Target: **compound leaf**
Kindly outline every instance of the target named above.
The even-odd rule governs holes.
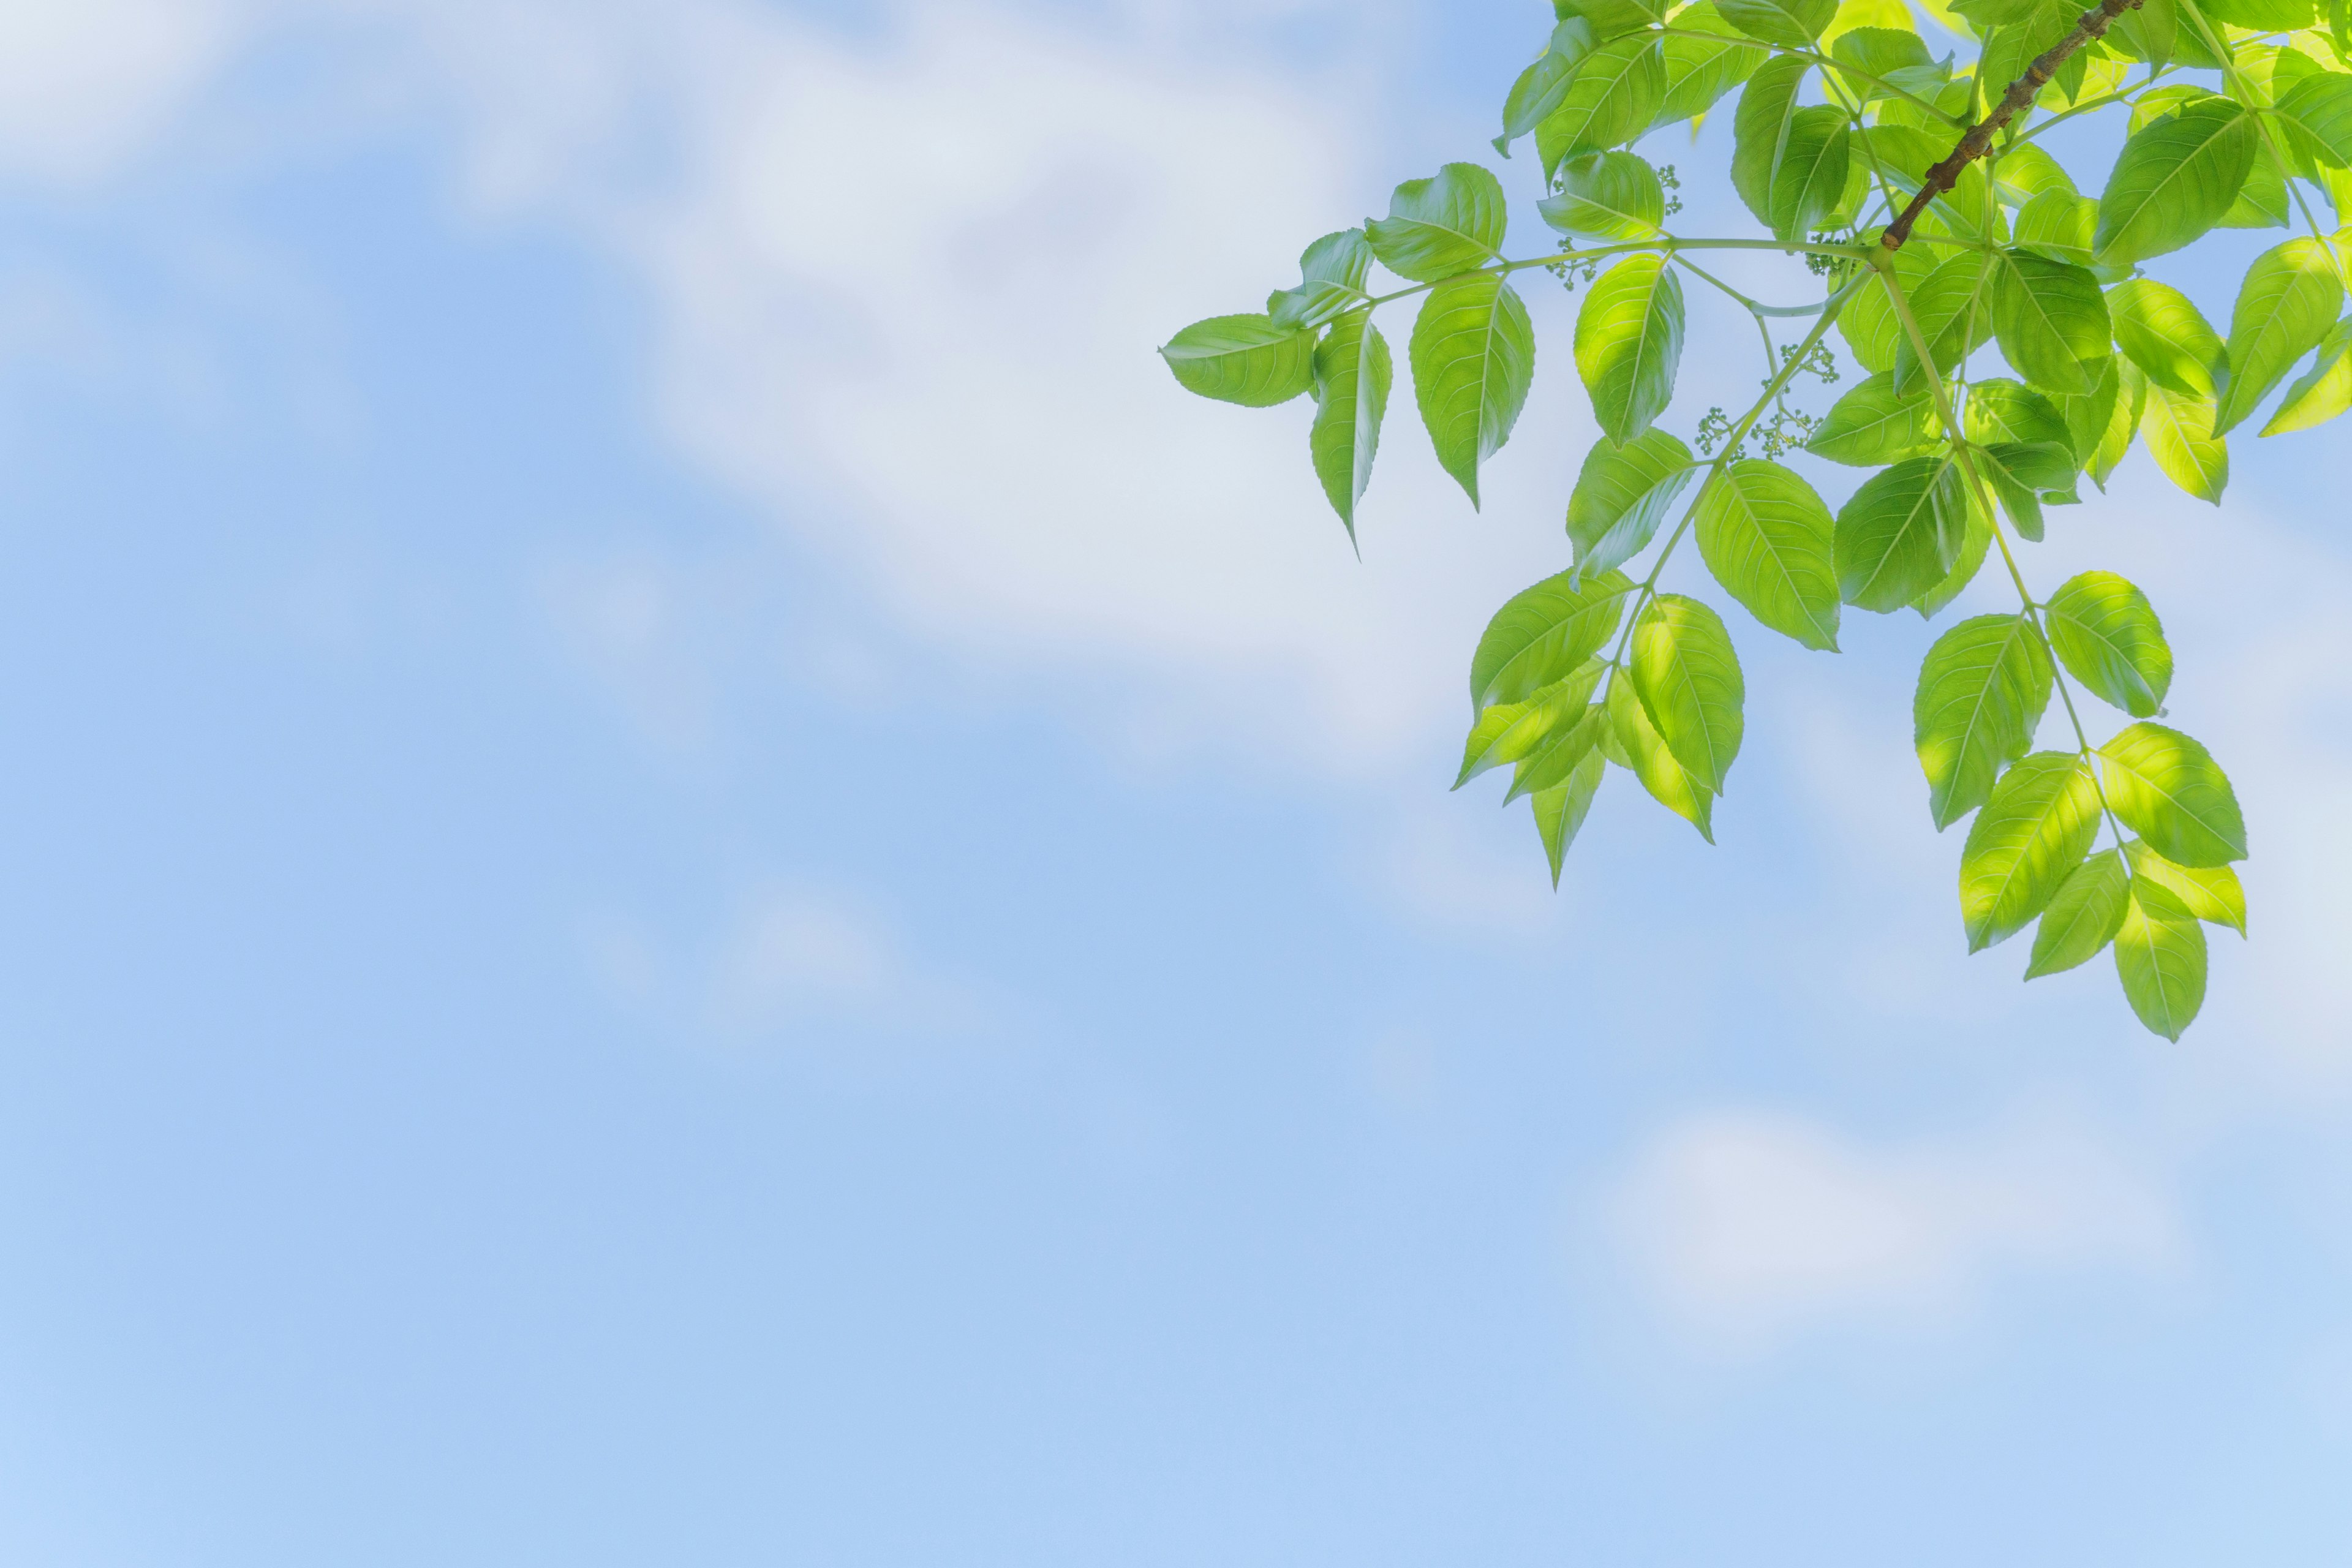
[[[1492,618],[1475,652],[1469,679],[1474,714],[1494,704],[1519,701],[1568,675],[1599,650],[1617,630],[1633,584],[1622,573],[1610,572],[1580,584],[1573,571],[1553,575],[1515,595]]]

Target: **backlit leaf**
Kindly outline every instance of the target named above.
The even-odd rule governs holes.
[[[1567,159],[1587,153],[1609,150],[1634,140],[1649,128],[1665,98],[1665,70],[1657,37],[1648,33],[1632,33],[1603,44],[1584,59],[1559,108],[1537,126],[1537,142],[1547,177],[1553,175]]]
[[[1711,816],[1715,793],[1683,767],[1656,731],[1629,681],[1612,681],[1608,700],[1612,733],[1621,754],[1648,793],[1657,801],[1690,823],[1712,844]]]
[[[1287,328],[1320,327],[1362,304],[1368,297],[1364,288],[1372,255],[1361,229],[1349,229],[1318,239],[1301,257],[1302,283],[1298,288],[1276,292],[1269,299],[1269,315],[1277,326]]]
[[[1494,273],[1473,273],[1442,281],[1430,292],[1414,324],[1410,352],[1418,404],[1442,466],[1455,478],[1476,506],[1479,466],[1505,444],[1525,403],[1532,377],[1535,346],[1526,306],[1506,280]]]
[[[2155,723],[2140,722],[2126,728],[2099,748],[2100,776],[2107,803],[2118,817],[2159,854],[2179,865],[2194,868],[2218,868],[2247,857],[2243,817],[2227,777],[2202,745],[2185,734]]]
[[[1995,263],[1992,305],[1994,331],[2003,355],[2027,379],[2057,392],[2084,393],[2091,389],[2098,363],[2111,352],[2111,331],[2106,304],[2096,279],[2086,268],[2014,248],[2000,255]]]
[[[2130,897],[2130,877],[2120,853],[2112,849],[2088,858],[2063,882],[2042,916],[2025,976],[2028,980],[2076,968],[2105,949],[2120,930]]]
[[[2234,929],[2243,937],[2248,930],[2245,893],[2235,870],[2228,866],[2201,868],[2182,867],[2166,858],[2141,841],[2134,838],[2125,845],[2133,875],[2166,888],[2199,921]]]
[[[1629,666],[1634,689],[1653,724],[1675,757],[1691,775],[1719,795],[1744,736],[1744,680],[1727,629],[1715,612],[1702,602],[1682,595],[1659,594],[1646,607],[1635,626]]]
[[[1487,265],[1499,257],[1507,219],[1506,197],[1495,175],[1477,164],[1446,163],[1434,177],[1405,182],[1393,191],[1389,217],[1369,220],[1364,228],[1371,250],[1388,270],[1417,282],[1447,279]]]
[[[2305,430],[2333,419],[2352,407],[2352,321],[2338,323],[2321,344],[2309,369],[2289,387],[2275,413],[2260,433],[2264,437]]]
[[[1645,431],[1670,403],[1684,343],[1684,295],[1678,277],[1660,256],[1635,254],[1601,274],[1586,294],[1576,323],[1574,351],[1579,371],[1591,395],[1597,421],[1610,438],[1622,444]]]
[[[1315,334],[1309,331],[1280,328],[1265,315],[1233,315],[1208,319],[1183,329],[1160,352],[1179,382],[1188,390],[1206,397],[1252,407],[1277,405],[1308,390],[1313,383]]]
[[[1805,447],[1814,455],[1851,466],[1875,467],[1929,452],[1940,437],[1931,399],[1924,386],[1915,395],[1901,398],[1895,393],[1891,371],[1872,375],[1842,395],[1814,429]]]
[[[1494,145],[1507,157],[1510,142],[1528,133],[1561,107],[1580,66],[1600,41],[1592,26],[1581,16],[1570,16],[1559,19],[1543,54],[1520,75],[1507,97],[1503,112],[1504,131]]]
[[[1843,600],[1859,607],[1883,614],[1905,607],[1937,585],[1959,560],[1967,529],[1968,509],[1961,476],[1948,456],[1906,459],[1867,479],[1837,514],[1833,548]]]
[[[1717,580],[1762,624],[1810,647],[1835,651],[1841,601],[1833,546],[1834,523],[1826,506],[1805,480],[1781,466],[1758,458],[1727,464],[1703,492],[1696,510],[1696,534],[1701,555]]]
[[[2202,927],[2171,891],[2142,877],[2132,881],[2131,896],[2115,942],[2117,969],[2126,995],[2140,1021],[2152,1032],[2177,1043],[2201,1007],[2207,983],[2208,949]]]
[[[1938,638],[1923,662],[1914,701],[1915,745],[1929,786],[1931,817],[1939,831],[1984,804],[2000,770],[2024,756],[2049,701],[2053,679],[2050,658],[2030,619],[2021,616],[1984,616],[1959,622]]]
[[[1454,789],[1494,767],[1517,763],[1533,755],[1554,733],[1566,733],[1580,720],[1607,668],[1597,658],[1589,658],[1565,677],[1538,690],[1524,700],[1490,706],[1478,715],[1466,741],[1463,762]]]
[[[2076,754],[2043,751],[2026,757],[2002,774],[1970,828],[1962,857],[1959,896],[1971,953],[2005,940],[2037,918],[2088,852],[2099,823],[2099,794],[2088,765]]]
[[[1598,651],[1616,633],[1633,584],[1622,573],[1609,572],[1579,585],[1574,573],[1563,571],[1517,595],[1492,618],[1474,654],[1469,681],[1474,714],[1494,704],[1515,702],[1565,677]]]
[[[1580,829],[1605,771],[1605,762],[1598,750],[1587,751],[1563,784],[1533,795],[1534,812],[1549,864],[1555,889],[1559,886],[1566,851]]]
[[[2117,574],[2090,571],[2070,579],[2044,606],[2050,637],[2063,666],[2095,695],[2138,718],[2153,718],[2161,709],[2172,673],[2172,657],[2155,610],[2141,591]]]
[[[1394,373],[1388,345],[1372,323],[1372,310],[1364,308],[1342,317],[1332,324],[1314,354],[1318,408],[1309,437],[1313,464],[1330,502],[1353,538],[1356,508],[1369,484]]]
[[[1589,449],[1568,507],[1567,530],[1575,548],[1578,573],[1590,576],[1620,565],[1646,546],[1669,507],[1694,477],[1689,448],[1676,437],[1654,428],[1622,447],[1603,437]]]
[[[2127,141],[2102,195],[2094,247],[2099,260],[2135,262],[2180,248],[2217,225],[2234,201],[2252,166],[2259,138],[2253,116],[2241,105],[2203,100],[2144,128]]]
[[[1761,41],[1794,47],[1811,47],[1837,11],[1837,0],[1715,0],[1719,14],[1735,27]]]
[[[1631,153],[1612,152],[1586,154],[1569,161],[1559,171],[1560,192],[1538,204],[1541,216],[1556,230],[1576,236],[1620,242],[1645,239],[1657,234],[1664,215],[1664,194],[1656,173],[1646,161]]]
[[[2187,493],[2217,505],[2229,479],[2229,463],[2225,440],[2213,431],[2218,402],[2214,398],[2185,396],[2150,382],[2139,427],[2151,455],[2162,472]]]
[[[2245,276],[2234,310],[2228,348],[2229,379],[2216,422],[2216,434],[2225,434],[2247,417],[2299,359],[2315,349],[2337,321],[2345,296],[2332,251],[2320,241],[2305,238],[2283,243],[2257,259]]]
[[[1939,379],[1956,369],[1972,351],[1991,338],[1994,313],[1987,298],[1992,268],[1991,258],[1982,254],[1963,252],[1940,262],[1909,299],[1911,312],[1922,338],[1928,343],[1934,362],[1934,378]],[[1906,394],[1927,381],[1906,331],[1897,345],[1894,368],[1897,392]]]
[[[1727,93],[1747,80],[1770,54],[1748,42],[1713,41],[1736,33],[1721,17],[1711,0],[1703,0],[1675,14],[1674,34],[1659,40],[1667,90],[1654,124],[1674,123],[1704,114]],[[1691,37],[1695,33],[1714,37]]]
[[[2221,386],[2228,366],[2227,346],[2192,302],[2176,289],[2148,278],[2127,280],[2108,291],[2107,300],[2116,345],[2157,385],[2189,397],[2211,397]]]

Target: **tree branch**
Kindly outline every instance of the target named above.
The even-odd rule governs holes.
[[[1986,155],[1996,134],[2020,112],[2028,107],[2067,59],[2089,43],[2100,37],[2124,11],[2139,8],[2144,0],[2103,0],[2097,7],[2084,13],[2067,35],[2033,61],[2023,76],[2013,81],[1982,121],[1969,129],[1948,157],[1930,170],[1920,190],[1879,240],[1886,251],[1896,251],[1908,240],[1913,226],[1935,198],[1953,188],[1966,165]]]

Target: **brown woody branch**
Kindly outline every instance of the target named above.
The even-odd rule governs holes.
[[[1968,164],[1988,154],[1994,137],[2020,112],[2026,109],[2070,57],[2103,35],[2124,11],[2139,8],[2144,0],[2103,0],[2097,7],[2084,13],[2066,36],[2033,60],[2026,73],[2010,85],[1984,119],[1969,130],[1948,157],[1929,171],[1921,188],[1881,238],[1880,244],[1890,253],[1903,247],[1920,216],[1937,197],[1952,189]]]

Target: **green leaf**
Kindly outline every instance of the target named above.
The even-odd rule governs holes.
[[[1702,602],[1675,594],[1655,595],[1635,624],[1629,668],[1634,689],[1652,723],[1679,763],[1713,792],[1719,795],[1744,738],[1744,680],[1729,635],[1717,615]]]
[[[2097,216],[2097,203],[2090,198],[2053,190],[2035,195],[2018,212],[2014,238],[2018,248],[2053,259],[2087,268],[2093,264],[2093,243]]]
[[[2295,80],[2277,100],[2277,120],[2287,127],[2288,146],[2318,163],[2338,169],[2352,165],[2352,78],[2332,72],[2315,72]]]
[[[2246,837],[2242,813],[2229,781],[2203,746],[2187,735],[2158,724],[2141,721],[2126,729],[2099,748],[2100,773],[2107,804],[2121,821],[2168,859],[2191,868],[2213,868],[2247,858]]]
[[[2124,12],[2111,27],[2107,38],[2128,58],[2142,60],[2160,68],[2173,58],[2178,29],[2176,0],[2146,0],[2140,7]]]
[[[2061,195],[2074,199],[2077,195],[2074,184],[2062,163],[2038,142],[2019,142],[2000,152],[1992,170],[1997,198],[2011,207],[2022,209],[2042,195]]]
[[[2210,20],[2249,28],[2258,32],[2288,31],[2312,26],[2315,17],[2314,0],[2199,0],[2199,9]]]
[[[2229,380],[2216,422],[2216,434],[2225,434],[2249,416],[2298,360],[2316,348],[2337,321],[2343,306],[2344,290],[2334,255],[2323,242],[2304,237],[2283,244],[2259,257],[2246,275],[2234,310],[2228,350]]]
[[[1989,99],[1998,98],[2008,85],[2023,77],[2035,59],[2070,33],[2084,8],[2066,0],[2037,0],[2013,13],[2009,20],[1995,28],[1986,37],[1977,72]],[[2047,103],[2057,98],[2072,98],[2080,86],[2087,61],[2080,52],[2068,58],[2037,96],[2037,102]]]
[[[1208,319],[1183,329],[1160,352],[1181,386],[1200,395],[1251,407],[1273,406],[1286,402],[1312,386],[1315,335],[1312,331],[1280,328],[1265,315],[1232,315]]]
[[[2332,420],[2352,407],[2352,321],[2340,322],[2323,342],[2310,367],[2289,388],[2269,423],[2260,431],[2263,437],[2302,431]]]
[[[1969,384],[1961,420],[1968,439],[1980,444],[2009,443],[2071,443],[2067,422],[2058,405],[2040,392],[2009,378],[1989,378]]]
[[[1590,153],[1569,161],[1559,171],[1560,193],[1539,203],[1539,212],[1548,225],[1565,234],[1612,241],[1638,241],[1657,236],[1664,215],[1664,193],[1656,173],[1645,160],[1627,152]]]
[[[2176,1043],[2200,1010],[2207,982],[2208,945],[2201,927],[2172,892],[2145,879],[2133,879],[2131,896],[2116,939],[2116,968],[2127,999],[2146,1028]]]
[[[2061,502],[2072,500],[2076,467],[2071,446],[2060,443],[2004,443],[1982,447],[1978,470],[2022,538],[2041,542],[2044,528],[2042,506],[2044,497]]]
[[[1995,264],[1992,325],[2003,356],[2026,378],[2060,393],[2086,393],[2093,387],[2097,363],[2111,353],[2111,331],[2106,303],[2095,278],[2084,268],[2015,249],[2001,253]]]
[[[1931,353],[1935,366],[1933,377],[1924,375],[1907,332],[1897,344],[1894,367],[1896,390],[1906,394],[1917,384],[1949,374],[1977,348],[1992,336],[1992,312],[1980,298],[1990,273],[1990,258],[1984,254],[1962,252],[1939,263],[1909,299],[1912,315]]]
[[[1892,373],[1906,336],[1885,280],[1882,275],[1872,277],[1848,302],[1839,316],[1838,329],[1856,360],[1871,373]],[[1895,284],[1907,299],[1917,294],[1937,264],[1926,247],[1898,250],[1891,259]],[[1907,381],[1904,395],[1912,395]]]
[[[1824,226],[1830,215],[1837,208],[1847,184],[1851,138],[1845,112],[1826,104],[1800,109],[1790,119],[1787,136],[1771,170],[1768,198],[1769,220],[1776,238],[1799,241],[1811,232]]]
[[[1941,437],[1926,389],[1907,398],[1895,394],[1891,371],[1869,376],[1841,396],[1813,431],[1804,448],[1818,457],[1851,466],[1874,467],[1929,452]]]
[[[1963,620],[1940,637],[1923,662],[1914,701],[1915,746],[1929,786],[1931,817],[1939,832],[1985,803],[2001,769],[2025,756],[2051,697],[2053,677],[2049,656],[2028,616],[1995,615]]]
[[[1703,491],[1696,509],[1696,534],[1701,555],[1717,580],[1763,625],[1812,648],[1835,651],[1841,602],[1833,545],[1834,524],[1826,505],[1805,480],[1785,468],[1759,458],[1727,464]]]
[[[1607,150],[1634,140],[1649,128],[1665,97],[1665,68],[1656,36],[1647,33],[1633,33],[1606,42],[1586,58],[1559,108],[1537,126],[1538,152],[1548,178],[1554,176],[1564,160],[1582,153]]]
[[[1843,602],[1883,614],[1906,606],[1937,586],[1959,561],[1967,529],[1969,510],[1961,477],[1949,457],[1909,458],[1873,476],[1862,485],[1837,515],[1834,536],[1834,552]]]
[[[1580,66],[1600,41],[1593,26],[1582,17],[1568,16],[1559,21],[1543,54],[1521,74],[1507,97],[1503,113],[1504,133],[1494,142],[1497,151],[1507,156],[1510,142],[1529,132],[1562,106]]]
[[[2130,360],[2119,355],[2113,360],[2117,374],[2117,395],[2109,411],[2109,420],[2098,435],[2095,447],[2085,465],[2101,489],[2127,453],[2142,422],[2148,399],[2148,384],[2143,373]]]
[[[2259,145],[2241,192],[2216,226],[2222,228],[2273,228],[2288,226],[2291,216],[2284,173],[2267,147]]]
[[[1372,323],[1372,310],[1364,308],[1342,317],[1332,324],[1314,353],[1318,408],[1310,432],[1310,454],[1326,494],[1353,540],[1356,508],[1369,484],[1392,382],[1392,361],[1387,343]]]
[[[2051,400],[2060,412],[2067,430],[2067,437],[2080,465],[2089,468],[2095,462],[2104,437],[2115,419],[2122,388],[2117,357],[2112,354],[2101,363],[2091,392],[2081,395],[2062,395]]]
[[[2029,980],[2076,968],[2105,950],[2120,930],[2130,896],[2130,879],[2119,852],[2110,849],[2084,862],[2062,883],[2041,918],[2025,978]]]
[[[1951,566],[1943,578],[1910,604],[1923,619],[1931,620],[1963,592],[1979,574],[1990,551],[1993,531],[1990,517],[1982,508],[1971,502],[1967,505],[1964,529]]]
[[[2041,915],[2062,885],[2084,859],[2095,835],[2099,818],[2099,795],[2089,768],[2078,755],[2044,751],[2028,756],[2002,774],[1969,830],[1961,859],[1960,900],[1971,953],[2006,940]]]
[[[1798,56],[1776,56],[1757,68],[1744,89],[1734,117],[1734,153],[1730,173],[1736,191],[1758,219],[1769,226],[1772,223],[1770,197],[1774,175],[1787,146],[1793,121],[1800,110],[1798,93],[1811,68],[1811,62]]]
[[[1368,297],[1364,289],[1371,254],[1361,229],[1349,229],[1324,237],[1313,243],[1300,258],[1304,282],[1297,288],[1275,293],[1269,300],[1268,312],[1276,326],[1292,329],[1321,327],[1362,304]]]
[[[2157,615],[2142,592],[2119,575],[2087,571],[2065,583],[2045,605],[2050,637],[2063,666],[2098,697],[2140,719],[2154,717],[2161,709],[2172,674],[2173,659]]]
[[[1628,680],[1612,681],[1607,700],[1612,733],[1622,755],[1647,792],[1661,804],[1690,823],[1712,844],[1711,816],[1715,793],[1683,767],[1658,733]]]
[[[1478,715],[1466,741],[1463,763],[1454,788],[1457,790],[1475,777],[1496,766],[1518,763],[1534,755],[1549,739],[1568,733],[1582,717],[1607,667],[1595,657],[1584,661],[1566,677],[1538,690],[1524,700],[1490,706]]]
[[[1587,750],[1565,783],[1533,795],[1534,812],[1549,860],[1555,889],[1559,887],[1565,853],[1581,827],[1605,771],[1605,762],[1598,750]]]
[[[1596,419],[1611,439],[1622,445],[1646,430],[1670,403],[1684,343],[1685,308],[1683,291],[1677,276],[1661,256],[1635,254],[1616,264],[1598,279],[1586,294],[1575,326],[1574,353],[1580,374],[1592,399]]]
[[[1714,41],[1735,34],[1709,0],[1704,0],[1675,14],[1675,33],[1660,39],[1666,86],[1665,95],[1654,124],[1662,126],[1702,116],[1728,91],[1745,82],[1769,54],[1748,42]]]
[[[1492,618],[1475,652],[1469,680],[1474,714],[1497,703],[1517,702],[1564,677],[1593,655],[1615,634],[1633,584],[1622,573],[1609,572],[1580,586],[1572,571],[1549,577],[1516,595]]]
[[[1405,182],[1394,189],[1388,218],[1369,220],[1364,228],[1372,252],[1389,270],[1412,281],[1433,281],[1468,273],[1499,258],[1507,220],[1507,202],[1499,183],[1490,172],[1475,164],[1446,163],[1434,177]]]
[[[2181,867],[2159,855],[2142,841],[2134,838],[2125,846],[2134,877],[2154,882],[2174,895],[2194,917],[2202,921],[2234,929],[2243,937],[2247,932],[2247,912],[2244,890],[2233,868],[2226,867],[2202,868]]]
[[[1557,17],[1580,16],[1591,24],[1600,38],[1607,40],[1650,26],[1664,19],[1664,5],[1653,5],[1650,0],[1553,0]]]
[[[1843,89],[1845,100],[1855,106],[1898,96],[1888,89],[1895,86],[1930,99],[1948,77],[1950,60],[1938,67],[1916,34],[1889,26],[1861,26],[1835,34],[1830,51],[1837,62],[1853,69],[1834,71],[1829,77]]]
[[[1416,321],[1409,347],[1417,400],[1442,466],[1459,481],[1476,507],[1478,467],[1505,444],[1524,405],[1532,378],[1535,346],[1526,306],[1501,276],[1475,272],[1442,281],[1431,291]]]
[[[1638,553],[1651,540],[1667,510],[1695,473],[1690,450],[1678,437],[1654,428],[1622,447],[1602,437],[1588,452],[1569,505],[1566,526],[1576,552],[1577,572],[1587,576],[1614,568]]]
[[[2185,396],[2150,382],[2140,426],[2151,456],[2162,472],[2187,493],[2217,505],[2228,481],[2229,468],[2226,443],[2214,430],[2218,402],[2212,397]]]
[[[2142,277],[2121,284],[2108,291],[2107,300],[2116,344],[2155,385],[2194,399],[2214,396],[2228,371],[2227,346],[2190,300],[2173,288]]]
[[[1727,22],[1751,37],[1771,44],[1799,48],[1811,47],[1837,12],[1837,0],[1716,0],[1717,10]]]
[[[2206,100],[2192,104],[2134,134],[2126,143],[2101,198],[2094,250],[2099,259],[2119,263],[2138,261],[2180,248],[2216,226],[2233,203],[2252,167],[2259,136],[2254,118],[2242,105]]]
[[[1539,794],[1568,783],[1578,764],[1599,746],[1611,727],[1605,704],[1595,702],[1572,722],[1556,726],[1538,749],[1517,763],[1506,805],[1524,795]]]

